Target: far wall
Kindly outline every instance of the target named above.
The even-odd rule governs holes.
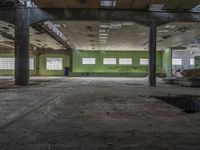
[[[195,59],[196,56],[200,56],[200,52],[198,51],[191,51],[177,50],[178,51],[173,51],[172,54],[172,59],[182,59],[182,65],[176,65],[172,64],[172,71],[174,75],[175,73],[175,71],[179,69],[193,69],[195,68],[195,64],[192,65],[190,62],[191,59],[194,59],[194,61],[198,61],[196,60]]]
[[[148,73],[148,65],[140,65],[140,59],[143,58],[148,58],[148,52],[146,51],[123,51],[125,52],[117,51],[104,51],[106,52],[100,51],[75,51],[73,57],[73,76],[146,76]],[[156,64],[157,69],[157,73],[162,73],[162,52],[157,52],[157,66]],[[119,58],[132,58],[134,64],[130,65],[119,65]],[[107,65],[103,64],[103,58],[116,58],[117,60],[117,64],[115,65]],[[95,58],[96,60],[96,64],[91,65],[82,64],[82,58]]]
[[[148,72],[149,66],[147,65],[140,65],[140,58],[148,58],[148,51],[127,51],[123,52],[117,51],[104,51],[106,52],[98,51],[75,51],[73,54],[73,66],[71,76],[121,76],[142,77],[147,76],[149,71]],[[60,52],[56,51],[45,51],[42,53],[30,53],[30,57],[34,59],[34,70],[30,71],[32,76],[64,76],[65,67],[70,68],[70,58],[67,53]],[[157,51],[157,63],[156,65],[157,73],[161,73],[170,74],[171,59],[171,55],[170,51]],[[47,70],[47,58],[62,58],[63,62],[62,63],[62,68],[59,70]],[[183,63],[184,68],[188,68],[189,58],[190,58],[188,54],[180,54],[180,52],[173,52],[173,58],[180,58],[180,56],[183,60],[184,64]],[[103,64],[103,58],[117,58],[117,65],[107,65]],[[82,58],[96,58],[96,64],[92,65],[88,65],[82,64]],[[130,58],[133,60],[133,64],[129,65],[119,65],[119,58]],[[0,76],[14,75],[14,70],[0,70]],[[0,57],[14,57],[14,52],[13,52],[0,53]],[[175,66],[172,67],[175,68]]]

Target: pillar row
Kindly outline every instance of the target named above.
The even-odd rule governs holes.
[[[15,84],[17,85],[21,85],[25,86],[29,84],[29,13],[28,9],[27,9],[23,7],[18,7],[16,8],[15,19]]]
[[[151,23],[150,27],[149,36],[149,82],[150,86],[156,86],[156,30],[157,26],[156,28],[156,23],[152,22],[154,23]]]

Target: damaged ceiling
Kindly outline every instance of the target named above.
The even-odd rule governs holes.
[[[137,24],[133,22],[86,22],[60,21],[56,21],[52,23],[59,27],[58,28],[65,36],[74,45],[74,49],[81,50],[96,50],[131,51],[139,51],[148,50],[148,28]],[[200,23],[171,23],[158,27],[157,32],[157,49],[162,50],[169,47],[175,47],[173,48],[182,47],[186,47],[193,46],[200,47]],[[39,31],[32,27],[30,29],[30,41],[31,45],[40,48],[55,49],[66,49],[66,47],[50,35],[44,32]],[[10,48],[14,48],[14,25],[10,24],[0,21],[0,43],[1,47],[6,46]]]
[[[76,49],[83,50],[112,50],[127,51],[148,50],[148,28],[137,24],[132,22],[80,22],[58,21],[54,24],[59,24],[63,27],[59,28],[76,47]],[[188,46],[193,43],[200,44],[198,40],[200,36],[200,23],[171,23],[158,27],[157,32],[157,47],[159,51],[165,48],[172,47],[182,47]]]

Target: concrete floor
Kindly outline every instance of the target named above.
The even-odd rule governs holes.
[[[27,88],[14,86],[12,84],[12,80],[4,78],[0,81],[1,85],[0,94],[0,150],[200,150],[200,113],[188,114],[179,109],[154,98],[151,96],[170,95],[182,95],[180,94],[200,95],[199,88],[189,88],[171,85],[166,85],[160,82],[158,87],[154,88],[147,87],[147,79],[117,78],[34,78],[31,85]]]

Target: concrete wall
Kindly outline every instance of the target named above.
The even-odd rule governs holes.
[[[200,69],[200,56],[195,56],[195,67],[196,69]]]
[[[142,77],[147,75],[148,73],[148,65],[140,65],[140,58],[148,58],[148,52],[144,51],[132,51],[126,52],[112,51],[108,51],[104,52],[98,51],[93,52],[89,51],[76,51],[73,56],[73,71],[72,76],[131,76]],[[40,54],[36,53],[29,55],[34,58],[34,69],[35,70],[31,71],[31,75],[50,76],[64,76],[64,68],[66,67],[70,67],[70,59],[68,55],[64,53],[48,52],[50,53],[44,53]],[[46,59],[49,58],[63,58],[63,69],[58,71],[50,71],[46,69]],[[119,58],[132,58],[133,60],[133,64],[131,65],[119,65],[117,61],[117,65],[104,65],[103,62],[103,58],[116,58],[118,62]],[[157,52],[157,73],[162,73],[162,69],[163,65],[162,60],[162,52]],[[94,65],[83,65],[82,62],[82,58],[84,57],[92,57],[96,58],[96,64]],[[14,70],[0,70],[0,75],[14,75]],[[5,53],[0,53],[0,57],[14,57],[14,52],[7,52]]]
[[[169,49],[165,49],[163,52],[162,57],[162,61],[163,73],[165,73],[167,77],[171,77],[172,75],[172,50],[168,48]]]
[[[64,68],[66,67],[70,67],[70,59],[68,55],[64,54],[43,54],[45,55],[40,55],[39,58],[39,75],[42,76],[64,76]],[[54,71],[56,70],[51,71],[53,70],[47,70],[46,67],[46,59],[48,58],[62,58],[63,60],[63,66],[62,70]]]
[[[173,51],[172,55],[172,59],[182,59],[182,65],[173,65],[172,68],[173,71],[177,69],[183,69],[181,68],[186,69],[190,69],[190,57],[191,59],[189,51]]]
[[[37,66],[37,57],[33,54],[31,52],[30,57],[30,58],[34,58],[34,70],[32,70],[30,71],[30,75],[33,76],[37,75],[37,68],[36,70]],[[13,76],[14,74],[14,70],[0,70],[0,76]],[[6,52],[0,53],[0,57],[7,57],[11,58],[14,57],[14,52],[12,51],[8,51],[5,53]]]
[[[31,76],[64,76],[64,68],[66,67],[70,67],[70,59],[68,55],[64,54],[47,54],[39,55],[31,53],[30,56],[30,58],[34,58],[34,70],[31,70],[30,73]],[[46,70],[46,59],[49,58],[63,58],[63,69],[58,71],[52,71]],[[14,70],[0,70],[0,76],[13,76],[14,74]],[[0,57],[14,57],[14,53],[12,50],[11,52],[1,53],[0,52]]]
[[[173,74],[175,70],[180,69],[194,69],[195,67],[195,65],[190,65],[190,59],[195,59],[196,56],[200,56],[200,52],[198,51],[188,50],[190,51],[181,50],[183,51],[177,50],[178,51],[173,51],[172,57],[173,59],[176,58],[174,59],[178,58],[182,59],[182,65],[178,66],[180,65],[174,65],[172,66]]]
[[[140,58],[148,58],[148,52],[144,51],[128,51],[123,52],[115,51],[108,51],[104,52],[100,51],[77,51],[74,53],[73,60],[73,75],[76,76],[126,76],[146,76],[148,72],[148,66],[144,65],[140,65]],[[103,62],[103,58],[116,58],[117,60],[118,61],[120,57],[121,58],[132,58],[134,64],[130,65],[120,65],[117,61],[117,65],[104,65]],[[157,52],[157,73],[161,73],[162,71],[162,52]],[[96,64],[94,65],[88,65],[82,64],[82,58],[96,58]]]

